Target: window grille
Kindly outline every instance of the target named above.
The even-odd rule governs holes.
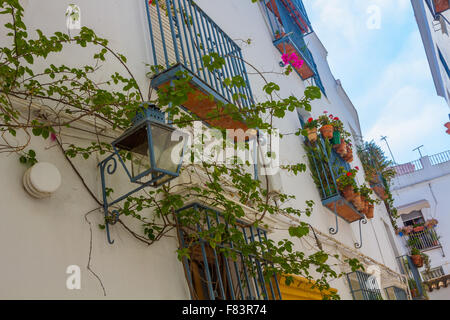
[[[347,274],[347,278],[349,283],[352,295],[354,300],[382,300],[381,290],[380,289],[377,281],[375,277],[369,274],[359,271]]]
[[[244,255],[231,241],[222,243],[214,248],[210,246],[208,241],[193,236],[193,231],[179,231],[182,248],[189,249],[190,258],[184,257],[183,262],[187,279],[191,288],[192,300],[281,300],[281,295],[277,277],[272,275],[268,281],[264,276],[265,267],[269,265],[269,262],[253,255]],[[194,227],[198,232],[223,227],[229,230],[228,224],[219,212],[196,203],[179,210],[177,214],[177,220],[190,219],[194,223]],[[262,229],[249,226],[238,220],[236,224],[247,244],[267,241],[267,232]],[[234,253],[235,257],[226,256],[224,248],[229,249]]]

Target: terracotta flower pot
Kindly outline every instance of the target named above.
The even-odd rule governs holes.
[[[342,191],[343,195],[346,200],[350,202],[355,198],[356,194],[352,186],[346,186]]]
[[[349,163],[351,163],[353,160],[353,152],[351,147],[347,144],[346,149],[347,149],[347,153],[345,157],[344,158],[345,161]]]
[[[369,219],[373,219],[374,215],[374,206],[373,204],[369,204],[368,214],[367,212],[366,217]],[[397,231],[396,232],[398,235]]]
[[[419,268],[423,267],[424,261],[422,256],[420,255],[411,255],[412,262],[413,262],[415,266]]]
[[[331,125],[325,125],[321,127],[320,130],[321,133],[324,138],[329,139],[333,138],[334,127]]]
[[[346,147],[347,145],[345,141],[342,141],[341,143],[334,146],[334,148],[339,155],[344,158],[347,154],[347,149]]]
[[[352,201],[352,203],[358,211],[361,211],[363,209],[363,205],[361,197],[362,196],[358,194],[357,193]]]
[[[367,200],[364,200],[363,202],[363,206],[362,213],[364,213],[366,215],[368,214],[369,206],[369,204]]]
[[[315,143],[316,142],[318,137],[317,136],[317,128],[309,128],[308,130],[307,128],[308,139],[311,143]]]

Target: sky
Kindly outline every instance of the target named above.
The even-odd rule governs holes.
[[[368,141],[374,141],[383,148],[388,158],[390,155],[385,142],[380,140],[381,136],[386,136],[396,162],[405,163],[419,158],[419,153],[413,149],[422,145],[422,155],[433,155],[450,149],[450,135],[446,134],[444,125],[448,120],[450,110],[445,100],[437,95],[410,0],[303,0],[314,30],[328,51],[328,61],[335,78],[342,81],[343,86],[358,112],[364,139]]]

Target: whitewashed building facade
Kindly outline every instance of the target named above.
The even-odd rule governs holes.
[[[109,226],[115,244],[109,245],[104,231],[96,226],[104,222],[103,213],[95,198],[102,199],[101,180],[98,164],[105,156],[98,155],[89,159],[67,159],[55,141],[33,138],[30,145],[36,151],[38,160],[55,165],[61,174],[61,187],[47,199],[33,197],[28,176],[23,179],[26,168],[19,163],[17,156],[0,154],[0,170],[2,174],[0,198],[2,221],[0,225],[0,251],[2,255],[0,270],[0,299],[29,298],[91,299],[95,298],[148,299],[191,299],[183,266],[177,258],[178,243],[176,236],[165,238],[150,246],[140,243],[119,225]],[[296,132],[301,125],[300,118],[317,117],[325,110],[342,119],[347,130],[357,137],[362,136],[357,111],[346,94],[340,81],[335,79],[327,62],[327,51],[311,27],[301,1],[275,1],[281,12],[289,6],[301,17],[301,26],[290,26],[294,32],[287,33],[288,41],[297,45],[302,42],[307,46],[301,49],[308,64],[310,75],[293,72],[287,77],[279,75],[281,56],[271,25],[276,18],[265,5],[242,0],[197,0],[195,6],[188,0],[168,0],[152,1],[162,6],[147,6],[146,0],[78,0],[77,4],[81,10],[81,24],[94,29],[97,34],[110,40],[110,46],[127,57],[129,67],[142,89],[150,86],[146,64],[155,64],[155,58],[164,57],[164,52],[158,51],[150,40],[151,29],[161,25],[174,42],[184,38],[185,33],[171,34],[167,27],[170,22],[164,14],[158,23],[156,8],[170,7],[167,4],[195,10],[204,23],[220,27],[220,33],[239,47],[244,60],[259,70],[266,72],[266,78],[279,84],[281,88],[280,95],[302,97],[306,87],[314,84],[322,87],[322,99],[313,101],[311,114],[304,111],[290,112],[275,124],[284,133]],[[369,299],[374,289],[385,299],[410,298],[407,278],[398,262],[398,254],[391,238],[393,232],[385,205],[376,205],[375,218],[362,225],[361,220],[349,224],[323,204],[323,200],[309,172],[298,176],[281,175],[274,183],[286,193],[295,195],[292,206],[302,208],[306,200],[312,199],[315,203],[313,216],[302,218],[314,228],[317,240],[311,235],[304,241],[297,241],[295,249],[310,252],[316,250],[316,241],[320,241],[325,251],[346,258],[358,258],[365,266],[367,271],[375,271],[378,287],[368,290],[363,282],[365,274],[354,274],[332,281],[331,286],[337,290],[342,299]],[[66,10],[72,1],[36,0],[24,0],[25,20],[30,31],[39,28],[45,33],[66,30]],[[64,128],[61,134],[64,145],[72,143],[88,146],[95,137],[90,120],[86,119],[69,128]],[[290,135],[281,141],[281,163],[286,164],[307,160],[301,137]],[[74,48],[35,63],[36,68],[50,63],[83,65],[89,61],[90,49]],[[269,227],[268,236],[273,239],[289,237],[285,227],[298,223],[294,217],[276,216],[265,219]],[[262,78],[247,66],[247,73],[254,99],[261,102],[265,97]],[[77,265],[81,268],[81,288],[67,289],[67,279]],[[131,187],[124,175],[112,179],[116,192],[126,193]],[[301,288],[291,294],[293,298],[317,298],[313,291]],[[106,77],[121,66],[109,65],[100,69],[100,77]],[[351,274],[349,267],[339,261],[330,260],[338,265],[338,271]],[[170,59],[176,59],[174,44],[165,46]],[[116,137],[121,133],[105,128],[102,132],[105,136]],[[27,103],[17,98],[16,105],[25,108]],[[356,155],[352,166],[363,167]],[[359,183],[365,182],[362,169],[357,178]],[[37,103],[33,103],[34,111],[43,108]],[[153,43],[161,45],[161,39],[155,38]],[[0,41],[3,46],[7,40],[2,37]],[[139,230],[139,224],[130,226]],[[330,233],[331,228],[338,232]]]
[[[400,218],[397,219],[397,224],[400,229],[409,226],[420,225],[434,219],[438,222],[434,227],[412,232],[407,234],[404,232],[394,235],[402,255],[410,255],[410,248],[406,245],[409,239],[418,240],[412,244],[430,257],[430,268],[427,272],[425,264],[419,271],[430,299],[450,299],[450,291],[448,287],[450,283],[449,246],[449,237],[450,223],[448,213],[450,182],[450,151],[442,153],[430,156],[425,156],[418,160],[395,167],[397,174],[392,183],[392,191]]]

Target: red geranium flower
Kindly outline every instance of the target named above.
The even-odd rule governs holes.
[[[359,167],[357,166],[354,168],[357,170],[359,170]]]
[[[326,114],[329,112],[327,111],[322,112],[325,114]]]
[[[313,118],[309,118],[308,121],[310,124],[313,120]]]
[[[336,120],[336,121],[340,119],[337,117],[335,117],[334,120]]]
[[[347,176],[349,177],[353,175],[352,174],[351,172],[347,172]]]

